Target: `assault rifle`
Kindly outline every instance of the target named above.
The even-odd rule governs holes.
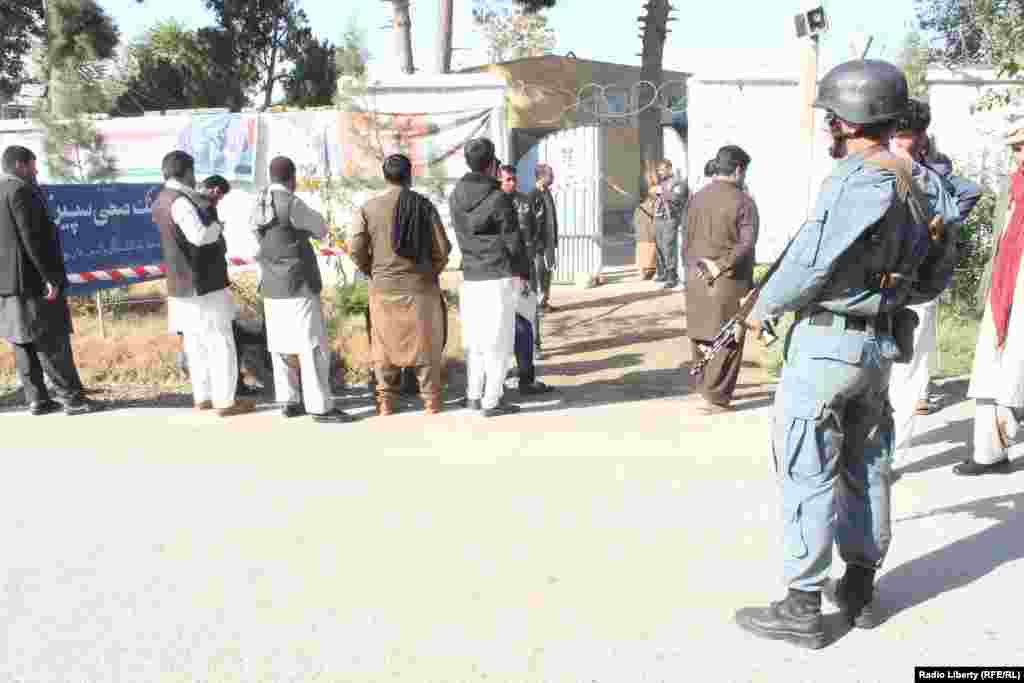
[[[713,340],[706,344],[699,344],[698,349],[702,357],[694,360],[690,370],[690,375],[695,376],[701,373],[707,364],[717,355],[727,349],[736,347],[737,331],[745,326],[745,322],[757,301],[761,290],[778,268],[795,238],[795,234],[756,287],[748,293],[741,303],[738,312],[723,325]],[[778,339],[772,321],[766,319],[762,324],[759,338],[767,348]],[[698,275],[707,281],[709,287],[713,286],[715,280],[699,260],[698,263]]]

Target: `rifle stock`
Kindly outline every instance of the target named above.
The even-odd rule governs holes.
[[[738,311],[722,326],[714,339],[708,344],[700,347],[702,358],[695,359],[690,369],[690,375],[694,376],[700,374],[708,363],[719,353],[731,346],[735,346],[737,326],[745,327],[745,322],[755,305],[764,286],[780,266],[788,250],[795,240],[799,230],[789,241],[778,257],[772,264],[767,272],[758,285],[753,288],[742,301]],[[764,342],[765,346],[769,346],[777,340],[772,323],[768,320],[764,320],[759,337]]]

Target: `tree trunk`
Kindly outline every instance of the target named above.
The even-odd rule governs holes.
[[[275,19],[275,22],[271,37],[272,37],[270,58],[266,84],[265,88],[263,110],[269,109],[272,103],[273,90],[276,80],[275,76],[277,57],[280,42],[278,39],[278,22],[281,19]]]
[[[396,44],[396,53],[399,57],[399,63],[402,72],[408,74],[414,73],[411,33],[411,19],[409,9],[409,0],[391,0],[393,7],[393,27]]]
[[[48,72],[48,89],[47,93],[50,115],[59,120],[69,118],[75,115],[73,108],[73,97],[69,85],[61,67],[51,65]],[[58,30],[54,23],[56,19],[52,8],[44,1],[43,5],[45,20],[47,24],[46,40],[47,50],[50,44],[50,37]]]
[[[668,0],[649,0],[646,4],[647,14],[637,20],[643,25],[642,42],[642,51],[641,80],[652,84],[659,89],[663,81],[663,56],[670,11],[674,9]],[[646,163],[655,163],[663,159],[662,109],[657,102],[638,113],[639,138],[642,160]],[[637,106],[642,107],[648,104],[653,97],[657,97],[658,93],[644,85],[638,92]]]
[[[444,74],[450,73],[451,69],[453,29],[453,12],[454,0],[439,0],[440,19],[439,34],[438,52],[437,56],[438,72]]]
[[[48,91],[50,114],[58,120],[62,120],[74,117],[77,113],[74,109],[74,99],[72,89],[62,69],[55,66],[50,68],[49,74]]]

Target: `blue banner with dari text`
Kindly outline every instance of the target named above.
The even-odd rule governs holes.
[[[67,274],[160,264],[163,260],[158,228],[152,221],[152,206],[161,188],[159,184],[142,184],[110,184],[44,185],[42,189],[47,200],[49,213],[58,227]],[[163,275],[126,280],[70,284],[67,294],[75,296],[163,277]]]

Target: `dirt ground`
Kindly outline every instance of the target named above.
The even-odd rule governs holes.
[[[541,327],[545,358],[538,363],[538,378],[560,389],[557,397],[540,397],[564,405],[591,405],[616,401],[687,396],[692,388],[686,370],[689,354],[684,307],[685,297],[682,291],[663,292],[652,282],[641,282],[628,269],[601,286],[590,289],[567,286],[554,286],[552,301],[557,309],[543,317]],[[181,345],[177,337],[166,332],[163,311],[154,309],[149,316],[134,316],[125,322],[107,321],[108,337],[101,339],[95,317],[78,317],[73,343],[85,383],[99,399],[136,406],[187,405],[191,401],[186,377],[174,368],[174,358]],[[369,346],[363,323],[350,318],[334,346],[344,356],[348,370],[340,379],[349,386],[365,383],[370,369]],[[459,397],[466,381],[458,310],[449,312],[449,338],[445,375],[449,398]],[[765,358],[756,345],[748,345],[736,403],[765,398],[763,385],[774,380],[760,365]],[[8,347],[0,356],[0,406],[13,407],[21,401],[20,393],[13,390],[13,355]],[[441,284],[448,290],[457,292],[460,281],[459,273],[447,273]]]

